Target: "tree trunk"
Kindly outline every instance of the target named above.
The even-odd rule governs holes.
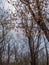
[[[36,65],[36,61],[34,53],[34,43],[31,43],[34,41],[30,40],[33,38],[32,37],[28,37],[29,43],[30,52],[31,56],[31,65]],[[32,46],[32,44],[33,44],[33,45]]]
[[[2,60],[0,55],[0,65],[2,65]]]
[[[9,65],[10,59],[10,43],[8,43],[8,54],[7,65]]]
[[[45,42],[45,46],[46,54],[46,61],[47,59],[46,64],[47,65],[48,65],[48,52],[47,47]]]

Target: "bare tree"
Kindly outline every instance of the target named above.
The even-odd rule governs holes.
[[[43,50],[44,47],[39,50],[39,48],[41,44],[40,41],[41,41],[40,37],[42,34],[45,34],[46,37],[49,43],[49,35],[48,34],[49,34],[49,29],[47,27],[45,23],[47,21],[45,20],[45,14],[42,13],[45,11],[45,6],[47,6],[47,3],[48,1],[47,0],[42,0],[41,2],[40,0],[32,0],[32,1],[31,0],[20,0],[20,2],[18,3],[18,5],[15,4],[13,4],[14,2],[12,2],[12,0],[10,2],[8,1],[8,3],[12,4],[15,8],[18,13],[12,13],[10,14],[10,20],[3,20],[4,22],[10,21],[10,23],[8,27],[9,29],[11,28],[14,28],[14,26],[12,27],[12,24],[11,23],[12,23],[12,21],[17,20],[17,19],[21,19],[21,22],[20,23],[18,23],[18,26],[16,28],[20,27],[19,28],[22,28],[25,35],[28,38],[29,49],[30,49],[30,56],[31,56],[31,61],[30,61],[31,65],[36,65],[36,59],[38,59],[38,52],[40,52],[41,50]],[[8,60],[7,60],[7,63],[9,65],[9,62],[10,62],[10,56],[11,56],[11,54],[14,54],[12,53],[10,54],[10,43],[9,43],[10,39],[8,40],[7,44],[8,43],[8,53],[7,53],[8,54]],[[3,37],[2,37],[3,39],[1,40],[1,42],[0,42],[1,44],[4,43],[4,36],[6,36],[4,35],[4,26],[2,22],[1,23],[3,29]],[[48,51],[47,51],[47,47],[45,43],[46,56],[47,56],[47,65],[48,65]],[[17,50],[16,46],[14,44],[15,60],[16,60]],[[1,51],[3,47],[2,48],[0,48],[0,61],[1,61],[1,63],[0,64],[2,64],[2,52]],[[37,32],[38,31],[38,33],[37,33],[38,34],[38,36],[37,35],[38,39],[35,39],[35,42],[34,42],[34,38],[36,38],[34,36],[36,34],[35,32]],[[23,8],[24,10],[21,9],[22,6],[20,6],[20,4],[22,5],[23,4],[24,8]],[[18,6],[20,6],[20,9],[17,11],[17,6],[19,8]],[[35,45],[36,42],[36,40],[38,40],[37,44]],[[20,11],[20,14],[19,14],[19,11]],[[43,32],[41,32],[41,29]],[[29,16],[27,16],[29,14]],[[32,15],[30,16],[30,14]],[[19,16],[19,18],[17,16]],[[40,29],[40,32],[39,29]],[[43,5],[45,5],[43,6]],[[43,32],[45,32],[43,33]],[[37,46],[35,47],[35,46]],[[29,16],[30,16],[30,17]],[[37,25],[37,26],[36,25]],[[6,27],[6,26],[5,26]],[[9,28],[10,27],[10,28]],[[34,32],[35,31],[35,32]]]

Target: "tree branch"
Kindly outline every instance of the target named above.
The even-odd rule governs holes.
[[[47,39],[49,42],[49,32],[48,28],[47,28],[45,23],[43,22],[43,18],[41,16],[42,14],[40,8],[40,6],[37,7],[40,11],[38,11],[38,14],[40,17],[37,21],[37,19],[35,15],[35,14],[30,6],[31,5],[27,3],[28,8],[30,13],[31,13],[34,19],[43,31],[44,32]],[[25,3],[24,3],[25,2],[20,0],[22,3],[27,4]],[[38,1],[37,3],[39,3]]]

